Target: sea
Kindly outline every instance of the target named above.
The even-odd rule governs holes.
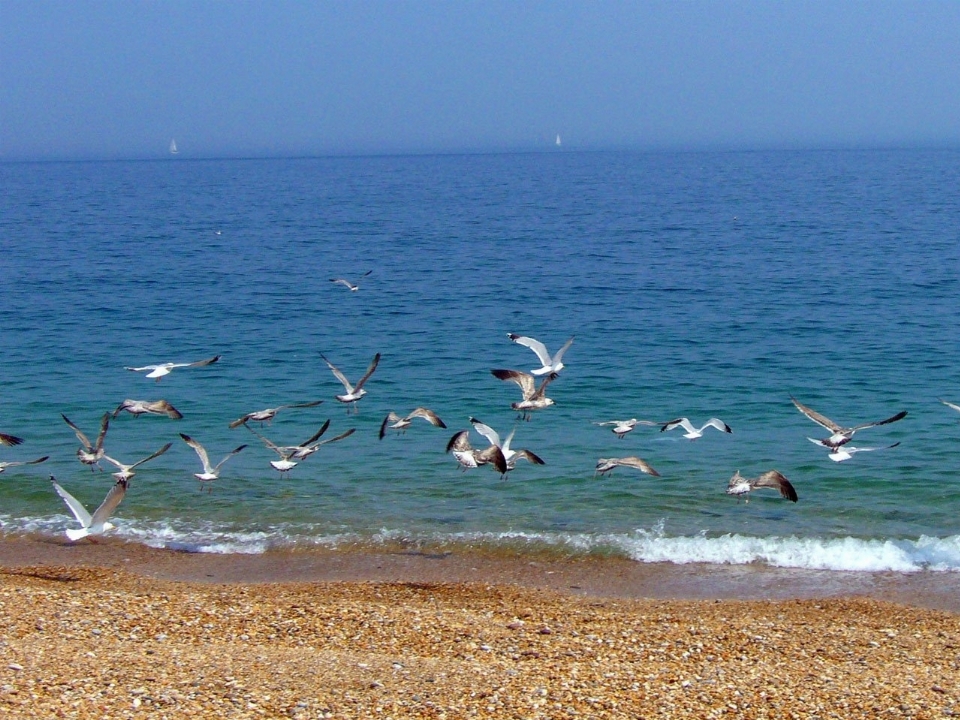
[[[198,553],[261,554],[279,550],[411,548],[659,563],[761,566],[850,572],[937,573],[960,571],[960,413],[940,400],[960,403],[960,152],[953,150],[856,150],[721,152],[555,152],[256,159],[0,163],[0,431],[24,438],[22,446],[0,448],[0,463],[47,459],[44,463],[7,466],[0,477],[0,537],[63,538],[77,523],[51,485],[51,476],[92,511],[110,490],[114,466],[94,471],[77,461],[78,440],[63,414],[94,440],[101,417],[127,399],[170,401],[184,418],[122,413],[109,421],[106,454],[129,465],[171,442],[170,451],[140,466],[114,516],[114,539]],[[511,341],[509,332],[536,338],[553,351],[573,337],[562,370],[546,391],[556,404],[523,419],[511,408],[521,389],[490,374],[495,367],[528,371],[540,366],[533,351]],[[504,480],[490,465],[463,471],[445,448],[453,433],[468,429],[475,448],[488,443],[470,427],[474,416],[545,460],[543,466],[520,461]],[[269,463],[279,457],[257,433],[228,423],[255,410],[317,400],[318,407],[282,409],[271,423],[249,427],[276,445],[300,445],[329,420],[328,438],[356,429],[281,475]],[[876,421],[907,410],[904,420],[859,431],[849,445],[876,449],[837,463],[810,441],[830,434],[795,409],[793,397],[844,426]],[[633,418],[664,422],[683,416],[698,426],[716,416],[732,428],[688,441],[681,431],[641,425],[621,439],[600,421]],[[734,472],[753,477],[774,468],[788,478],[800,497],[795,504],[763,488],[740,500],[724,493]],[[333,397],[343,391],[321,354],[356,382],[379,352],[382,358],[354,412]],[[378,434],[388,412],[404,415],[420,405],[436,411],[446,429],[416,419],[405,433]],[[243,444],[212,484],[198,482],[199,460],[180,432],[204,444],[213,463]],[[190,363],[216,355],[222,359],[206,367],[178,368],[157,382],[127,368],[165,362]],[[661,474],[656,478],[627,467],[597,476],[597,460],[641,456]]]

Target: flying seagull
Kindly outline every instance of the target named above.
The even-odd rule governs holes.
[[[713,427],[725,433],[732,433],[731,428],[725,423],[717,418],[710,418],[701,428],[694,428],[690,421],[684,417],[663,424],[661,428],[661,432],[672,430],[677,427],[681,427],[686,431],[683,437],[692,440],[702,437],[705,430],[709,427]]]
[[[945,405],[959,412],[960,412],[960,405],[941,399],[943,398],[938,398],[939,401]]]
[[[529,420],[533,411],[545,408],[555,404],[553,399],[546,397],[545,392],[547,385],[559,376],[554,372],[546,376],[538,387],[535,386],[535,377],[531,374],[517,370],[499,369],[494,369],[490,372],[499,379],[514,382],[520,387],[522,394],[522,400],[511,404],[512,408],[521,413],[521,417],[525,420]]]
[[[348,412],[351,404],[355,411],[359,412],[358,408],[356,404],[367,392],[362,387],[376,369],[381,357],[379,351],[374,357],[366,372],[360,379],[355,386],[351,384],[344,374],[335,366],[321,353],[322,357],[334,375],[343,385],[346,391],[344,395],[335,395],[335,398],[342,403],[348,404]]]
[[[630,467],[638,469],[647,474],[658,477],[661,475],[643,459],[635,456],[631,456],[620,458],[602,458],[598,459],[594,473],[602,475],[612,471],[619,466]]]
[[[635,418],[624,420],[619,420],[596,422],[594,424],[600,426],[612,426],[612,431],[618,438],[622,439],[624,435],[632,431],[637,425],[652,426],[661,426],[666,423],[643,420],[639,420]]]
[[[164,415],[172,419],[182,419],[183,415],[172,405],[167,401],[163,399],[152,401],[126,399],[112,412],[115,419],[121,412],[126,411],[137,417],[143,414]]]
[[[893,448],[900,445],[899,441],[890,445],[881,447],[857,447],[846,444],[834,447],[828,444],[825,441],[807,437],[807,439],[820,446],[831,450],[827,457],[836,462],[840,462],[851,459],[854,454],[860,452],[866,452]]]
[[[128,481],[124,479],[118,479],[111,488],[101,504],[94,512],[92,516],[81,503],[57,483],[55,477],[51,475],[50,479],[55,490],[65,502],[76,519],[81,525],[81,529],[66,529],[66,535],[72,542],[91,535],[98,535],[116,527],[106,520],[113,512],[123,499],[128,487]]]
[[[330,282],[342,285],[352,292],[357,292],[359,288],[359,280],[368,276],[372,273],[372,269],[359,277],[356,283],[352,283],[344,278],[331,278]]]
[[[218,479],[221,466],[230,458],[243,450],[247,445],[241,445],[233,450],[222,459],[217,465],[211,466],[206,449],[200,443],[184,433],[180,433],[180,437],[191,447],[195,450],[203,466],[203,472],[193,474],[201,483],[208,482]]]
[[[533,375],[537,376],[559,372],[564,366],[562,358],[573,342],[574,338],[572,337],[551,357],[544,344],[536,339],[512,333],[508,333],[508,337],[514,342],[520,345],[530,348],[537,356],[541,363],[542,367],[531,371]]]
[[[154,378],[158,383],[162,377],[169,374],[173,369],[184,367],[188,368],[193,367],[200,367],[212,364],[220,360],[222,356],[218,355],[211,358],[191,363],[166,363],[147,365],[139,367],[125,367],[124,369],[137,372],[147,372],[146,378]]]
[[[24,439],[10,434],[0,433],[0,445],[11,446],[16,446],[24,443]]]
[[[791,397],[792,402],[808,418],[831,432],[831,436],[823,440],[824,446],[834,448],[841,446],[849,442],[857,431],[868,428],[888,424],[900,420],[907,415],[907,411],[902,411],[891,417],[880,421],[860,424],[852,427],[843,427]]]
[[[453,435],[446,445],[446,453],[452,453],[457,461],[462,471],[488,464],[492,465],[503,477],[508,471],[506,460],[500,448],[493,445],[481,451],[473,448],[469,440],[469,430],[463,430]]]
[[[533,464],[544,465],[545,463],[540,457],[531,451],[525,449],[515,450],[510,448],[516,429],[515,427],[502,442],[499,435],[494,429],[475,418],[470,417],[470,421],[479,434],[485,437],[492,446],[500,448],[506,463],[507,471],[513,470],[518,460],[522,458]]]
[[[75,433],[82,446],[77,451],[77,456],[81,463],[90,466],[92,472],[95,466],[102,470],[99,462],[103,457],[104,453],[103,446],[104,438],[109,426],[110,413],[105,413],[101,419],[99,433],[95,443],[91,443],[85,434],[72,422],[61,412],[61,417]]]
[[[119,468],[119,472],[113,473],[113,475],[117,480],[128,481],[135,475],[134,469],[147,462],[165,453],[172,445],[172,443],[168,443],[160,449],[149,456],[129,465],[120,462],[106,455],[102,458]]]
[[[384,419],[380,426],[379,437],[381,440],[385,435],[387,430],[398,430],[402,435],[411,424],[413,420],[420,417],[435,427],[446,428],[446,424],[442,421],[436,413],[429,409],[424,407],[418,407],[405,416],[402,417],[391,411]]]
[[[245,425],[247,429],[263,441],[265,445],[279,455],[281,459],[269,462],[272,467],[282,474],[290,470],[297,465],[300,460],[304,459],[318,450],[321,445],[341,440],[356,431],[352,428],[338,436],[321,442],[316,442],[325,433],[330,424],[329,418],[314,435],[306,441],[296,446],[279,446],[257,432],[249,425]]]
[[[729,480],[726,493],[737,497],[746,496],[752,491],[761,488],[769,488],[776,489],[782,497],[796,503],[798,496],[793,486],[785,476],[775,470],[768,471],[755,478],[744,478],[738,470]],[[749,497],[745,497],[745,502],[749,502]]]
[[[313,407],[322,403],[322,400],[309,402],[283,405],[273,408],[269,408],[249,413],[229,423],[229,428],[235,428],[248,422],[259,422],[261,426],[265,423],[269,424],[279,411],[286,409]]]
[[[50,456],[46,456],[30,461],[0,461],[0,473],[2,473],[6,468],[16,466],[38,464],[47,460]]]

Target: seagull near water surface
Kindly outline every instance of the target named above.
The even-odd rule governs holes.
[[[402,417],[392,411],[385,417],[380,426],[379,437],[382,441],[385,435],[387,430],[395,430],[403,434],[415,418],[421,418],[428,422],[435,427],[446,428],[446,424],[442,421],[436,413],[429,409],[424,407],[417,407],[407,415]]]
[[[111,488],[102,502],[92,515],[87,511],[83,504],[58,484],[55,477],[51,474],[50,479],[56,492],[64,501],[76,519],[81,524],[81,529],[67,529],[66,534],[69,539],[74,542],[82,538],[93,535],[98,535],[115,527],[112,523],[106,521],[123,499],[128,488],[128,479],[118,479]]]
[[[612,471],[617,467],[621,466],[634,468],[652,476],[659,477],[660,473],[655,470],[651,465],[641,458],[634,456],[619,458],[602,458],[598,459],[595,470],[595,474],[603,475]]]
[[[777,490],[782,497],[796,503],[798,496],[793,486],[788,479],[779,472],[775,470],[768,471],[755,478],[744,478],[738,469],[728,482],[726,493],[737,497],[739,502],[740,497],[744,497],[745,502],[749,502],[748,494],[754,490],[762,488],[771,488]]]
[[[137,417],[144,414],[160,415],[164,415],[171,419],[182,419],[183,415],[171,404],[167,401],[163,399],[152,401],[126,399],[112,412],[115,419],[121,412],[126,411]]]
[[[612,426],[611,430],[618,438],[622,439],[625,435],[633,430],[637,425],[652,426],[662,426],[666,423],[644,420],[639,420],[635,418],[624,420],[617,420],[598,422],[593,423],[599,426]]]
[[[110,413],[104,413],[101,419],[99,432],[96,442],[92,443],[82,431],[61,412],[61,417],[74,432],[82,445],[77,451],[77,457],[82,464],[90,466],[92,472],[95,466],[101,470],[100,461],[104,455],[103,444],[109,425]]]
[[[535,384],[536,379],[532,374],[517,370],[503,369],[494,369],[490,372],[500,380],[515,382],[521,388],[522,400],[511,404],[511,408],[521,413],[522,420],[530,420],[532,412],[549,407],[555,404],[554,400],[545,395],[545,391],[548,384],[559,376],[555,371],[543,378],[538,388]]]
[[[184,440],[184,442],[195,450],[200,460],[203,467],[203,472],[193,474],[201,483],[210,482],[219,478],[219,471],[223,464],[232,457],[240,452],[248,446],[245,444],[241,445],[230,452],[215,466],[211,465],[207,452],[203,445],[184,433],[180,433],[180,437]]]
[[[342,285],[352,292],[357,292],[359,289],[359,280],[360,280],[370,275],[374,271],[370,270],[359,277],[357,281],[352,283],[346,279],[342,278],[331,278],[330,281],[336,284]]]
[[[490,464],[503,476],[508,472],[507,463],[502,450],[494,444],[482,450],[474,449],[469,440],[469,429],[458,432],[451,437],[446,446],[446,452],[453,454],[462,471]]]
[[[323,436],[330,424],[329,418],[314,435],[300,445],[294,446],[279,446],[253,429],[250,425],[244,425],[248,430],[259,438],[270,449],[279,455],[281,459],[269,462],[271,466],[283,475],[294,467],[302,460],[313,454],[323,445],[339,441],[355,433],[355,428],[351,428],[337,436],[318,442],[319,438]]]
[[[322,400],[309,402],[283,405],[273,408],[269,408],[249,413],[229,423],[229,427],[232,429],[248,422],[259,422],[261,426],[265,423],[269,424],[279,411],[286,409],[313,407],[322,404]]]
[[[0,473],[3,473],[6,468],[17,466],[39,464],[45,462],[50,456],[44,456],[34,460],[28,461],[0,461]]]
[[[680,426],[686,432],[682,437],[692,440],[702,437],[706,428],[711,427],[728,434],[732,433],[732,429],[728,425],[718,418],[710,418],[704,425],[699,428],[695,428],[687,418],[683,417],[663,424],[661,428],[661,432],[668,431]]]
[[[135,474],[134,469],[147,462],[163,454],[169,450],[173,443],[167,443],[157,451],[150,455],[132,464],[127,465],[106,455],[102,458],[117,467],[119,471],[111,475],[119,481],[129,481]]]
[[[899,441],[887,446],[877,447],[858,447],[847,444],[836,446],[831,446],[824,441],[808,437],[807,439],[813,443],[830,450],[828,457],[835,462],[841,462],[851,459],[853,455],[859,452],[867,452],[894,448],[900,445]]]
[[[147,365],[138,367],[125,367],[126,370],[137,372],[147,372],[146,377],[154,379],[159,382],[161,378],[169,374],[173,369],[180,368],[190,368],[206,366],[215,363],[221,359],[221,354],[208,359],[189,363],[174,363],[170,362],[164,363]]]
[[[832,433],[830,437],[824,439],[820,442],[824,447],[835,448],[847,444],[856,432],[860,430],[892,423],[900,420],[907,415],[907,411],[902,411],[893,416],[880,421],[865,423],[849,427],[843,427],[821,414],[806,406],[791,396],[792,403],[807,417]]]
[[[378,351],[374,357],[366,372],[355,385],[351,384],[344,374],[321,353],[321,357],[326,363],[334,375],[341,383],[344,387],[346,392],[342,395],[335,395],[334,398],[348,406],[348,413],[352,405],[355,412],[360,412],[356,403],[367,393],[363,386],[377,368],[381,356]]]
[[[574,337],[569,338],[566,342],[552,357],[543,343],[533,338],[513,333],[507,333],[508,337],[515,343],[529,348],[536,354],[541,363],[541,367],[530,372],[536,376],[557,373],[565,367],[561,359],[574,341]]]
[[[491,446],[499,448],[504,458],[508,472],[514,469],[518,460],[522,458],[533,464],[544,465],[545,463],[538,455],[526,449],[514,450],[510,448],[516,429],[511,430],[507,437],[501,441],[499,434],[492,428],[474,417],[470,417],[470,421],[477,432],[486,438]]]

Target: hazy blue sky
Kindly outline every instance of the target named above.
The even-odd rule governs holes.
[[[427,1],[283,2],[0,0],[0,159],[163,156],[174,137],[184,157],[550,148],[559,132],[565,148],[682,148],[960,145],[960,2],[633,1],[575,2]]]

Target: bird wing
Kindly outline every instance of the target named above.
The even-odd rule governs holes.
[[[960,412],[960,405],[952,403],[942,399],[943,398],[937,398],[940,402],[957,411]]]
[[[73,496],[69,493],[56,482],[55,477],[51,475],[50,479],[56,492],[65,502],[78,522],[85,528],[90,526],[92,520],[91,516],[84,506]]]
[[[475,430],[484,437],[485,437],[492,446],[501,447],[501,441],[498,433],[494,429],[475,418],[471,417],[470,421],[473,425]]]
[[[557,352],[552,358],[553,364],[559,364],[566,352],[573,343],[575,337],[571,337]]]
[[[39,464],[44,462],[49,459],[49,456],[44,456],[34,460],[22,462],[18,464],[28,465]]]
[[[327,444],[339,441],[353,434],[357,430],[354,428],[350,428],[344,432],[339,435],[332,438],[326,439],[315,444],[316,447]]]
[[[277,410],[288,408],[302,408],[313,407],[322,404],[324,400],[315,401],[285,405],[280,406]]]
[[[835,433],[843,432],[846,428],[843,428],[833,421],[819,413],[806,406],[796,399],[791,397],[792,402],[804,415],[814,422]]]
[[[113,512],[123,499],[127,490],[128,484],[128,480],[119,480],[113,486],[107,494],[100,506],[94,512],[90,524],[83,527],[87,527],[103,523]]]
[[[681,427],[689,433],[694,433],[698,431],[693,427],[688,418],[683,417],[664,423],[661,428],[661,432],[672,430],[677,427]]]
[[[162,366],[156,365],[146,365],[148,366],[134,367],[124,366],[125,370],[133,371],[137,372],[150,371],[157,369]]]
[[[711,426],[723,432],[728,433],[732,433],[732,429],[724,422],[717,418],[711,418],[703,427]]]
[[[356,391],[360,389],[373,373],[377,367],[381,357],[380,352],[376,353],[364,375],[359,379],[354,389]]]
[[[172,446],[172,443],[168,443],[149,456],[138,461],[127,468],[129,471],[163,454]]]
[[[643,459],[635,456],[626,457],[612,460],[615,464],[634,468],[638,469],[647,474],[659,477],[659,473]]]
[[[171,404],[167,401],[162,399],[152,402],[146,403],[145,407],[151,412],[159,414],[165,414],[172,419],[182,419],[183,415]]]
[[[379,437],[381,440],[384,438],[388,424],[398,422],[402,420],[395,412],[391,411],[384,419],[381,424],[379,432]]]
[[[898,440],[898,442],[885,446],[863,447],[856,447],[847,445],[842,448],[848,453],[865,452],[874,451],[893,448],[901,444]]]
[[[354,285],[345,279],[343,278],[333,278],[329,280],[336,284],[340,284],[351,290],[354,290]]]
[[[472,450],[472,446],[469,441],[469,430],[464,430],[456,433],[451,437],[446,446],[445,452],[449,453],[453,451],[460,452],[466,452]]]
[[[321,356],[324,360],[333,374],[342,383],[348,395],[354,393],[354,388],[344,374],[321,353]]]
[[[0,433],[0,444],[8,446],[16,446],[22,444],[25,441],[21,438],[16,436],[3,433]]]
[[[237,454],[248,446],[245,444],[236,448],[229,453],[213,468],[213,472],[218,472],[220,467],[225,463],[228,459]]]
[[[316,441],[326,432],[328,428],[330,423],[330,419],[327,419],[317,432],[306,441],[301,444],[300,447],[305,447],[310,445]]]
[[[248,424],[243,425],[252,433],[264,442],[264,443],[268,448],[273,450],[282,455],[281,448],[267,438],[262,435],[255,430]]]
[[[249,413],[229,423],[228,428],[234,429],[239,426],[245,424],[251,417],[253,413]]]
[[[883,420],[875,422],[861,424],[854,427],[850,430],[855,431],[863,429],[887,424],[901,420],[908,414],[907,411],[901,411],[895,415]]]
[[[531,451],[524,449],[516,451],[515,457],[519,458],[523,458],[534,464],[540,465],[544,465],[545,463],[540,457]]]
[[[436,427],[445,428],[447,427],[444,422],[440,419],[438,415],[428,408],[421,407],[417,407],[406,416],[406,419],[411,420],[418,417],[424,419]]]
[[[555,372],[551,372],[542,380],[540,385],[530,397],[524,399],[535,399],[544,397],[547,385],[557,378],[559,375]]]
[[[93,450],[99,451],[102,450],[104,440],[109,426],[110,414],[105,412],[101,420],[98,436]]]
[[[201,444],[189,436],[183,433],[179,433],[184,442],[194,449],[199,457],[205,473],[210,473],[214,471],[210,464],[207,452]]]
[[[787,478],[774,469],[761,475],[749,484],[754,488],[760,488],[764,487],[776,489],[782,497],[797,503],[798,496],[794,488]]]
[[[529,348],[535,353],[544,367],[549,367],[552,363],[552,359],[545,345],[536,339],[512,333],[508,333],[508,337],[514,342],[518,344]]]
[[[502,380],[515,382],[520,387],[522,394],[524,400],[528,400],[536,393],[535,380],[534,376],[528,373],[516,370],[502,369],[494,369],[490,372],[496,377]]]
[[[491,446],[475,453],[478,464],[493,464],[496,469],[503,475],[508,471],[507,463],[503,453],[499,447]]]
[[[89,440],[81,430],[62,413],[61,414],[62,418],[75,433],[81,443],[88,452],[92,452],[95,449]],[[108,417],[108,414],[103,417]],[[102,443],[102,436],[101,441]]]
[[[191,363],[178,365],[175,367],[200,367],[209,365],[217,362],[221,359],[222,355],[217,355],[213,357],[205,360],[198,361]]]

